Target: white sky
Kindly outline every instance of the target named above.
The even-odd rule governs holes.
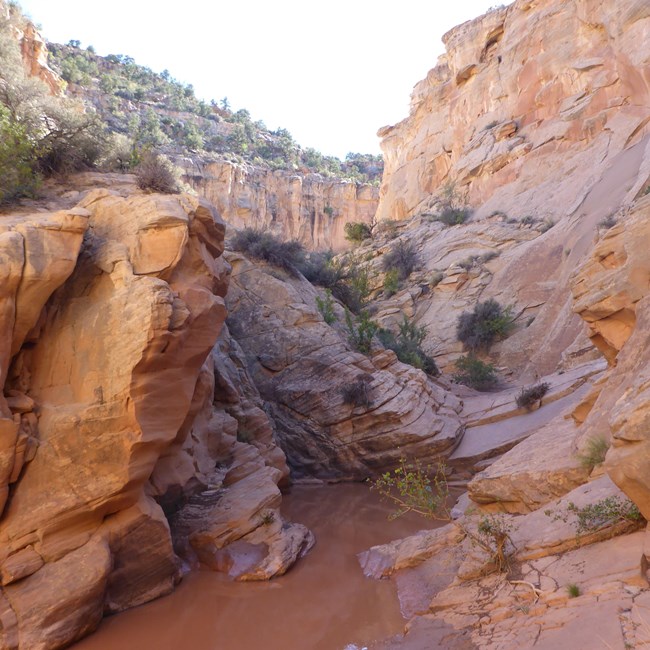
[[[347,152],[379,153],[378,128],[395,123],[407,116],[411,89],[435,64],[438,55],[444,51],[440,38],[449,28],[485,12],[496,0],[331,0],[317,3],[294,0],[185,0],[181,2],[142,0],[112,0],[106,3],[87,0],[20,0],[21,7],[41,27],[47,40],[64,43],[78,38],[84,47],[91,43],[99,54],[125,54],[158,72],[166,69],[181,82],[193,84],[198,96],[206,100],[228,97],[232,109],[248,108],[254,120],[263,120],[268,128],[286,127],[303,147],[311,146],[327,154],[344,157]]]

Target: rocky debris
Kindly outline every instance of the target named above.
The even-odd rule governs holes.
[[[579,530],[575,510],[600,503],[607,498],[625,499],[623,494],[605,476],[574,490],[548,506],[523,516],[500,515],[500,524],[509,535],[507,550],[511,555],[508,574],[490,574],[488,554],[468,536],[461,542],[464,530],[477,534],[474,515],[435,531],[423,531],[409,538],[372,549],[358,556],[367,575],[377,578],[394,574],[403,607],[413,616],[402,639],[384,642],[375,647],[423,648],[421,630],[442,628],[451,647],[504,648],[529,647],[543,641],[543,647],[559,647],[572,627],[595,610],[600,613],[593,630],[586,632],[585,648],[597,647],[596,638],[612,639],[622,648],[621,635],[629,642],[635,629],[630,621],[636,598],[648,593],[642,562],[646,532],[625,533],[639,526],[637,522],[614,519],[602,520],[585,531]]]
[[[424,462],[437,459],[452,449],[462,432],[457,413],[461,403],[432,381],[421,371],[397,361],[394,352],[381,350],[368,357],[351,349],[341,313],[337,326],[331,327],[325,323],[316,306],[317,291],[307,282],[250,261],[238,254],[227,254],[233,267],[228,302],[230,332],[245,351],[250,372],[262,396],[269,404],[279,440],[296,477],[306,475],[329,479],[358,479],[396,464],[402,456],[418,457]],[[345,403],[344,390],[362,377],[367,379],[370,404]]]
[[[351,245],[345,238],[344,226],[348,222],[370,223],[375,215],[380,189],[372,185],[325,178],[317,174],[302,175],[280,170],[275,171],[246,164],[237,164],[225,161],[212,161],[203,163],[197,160],[183,159],[186,181],[214,205],[229,225],[237,228],[250,227],[271,231],[284,240],[298,239],[308,250],[346,250]]]

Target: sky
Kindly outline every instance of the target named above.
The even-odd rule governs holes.
[[[445,51],[440,37],[453,26],[484,13],[495,0],[331,0],[317,3],[294,0],[184,0],[112,0],[108,3],[85,0],[20,0],[21,8],[38,24],[47,40],[64,43],[72,39],[80,40],[83,48],[91,44],[99,54],[125,54],[158,72],[166,69],[178,80],[193,85],[198,96],[207,101],[227,97],[232,109],[247,108],[254,120],[262,120],[269,129],[287,128],[302,147],[313,147],[326,154],[343,157],[349,152],[380,153],[377,129],[407,118],[411,89],[436,64],[437,56]]]

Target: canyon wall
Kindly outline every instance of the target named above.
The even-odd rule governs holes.
[[[583,322],[573,313],[569,285],[574,269],[586,260],[595,242],[606,230],[605,222],[623,213],[645,191],[650,179],[650,56],[642,44],[650,28],[650,9],[646,3],[629,0],[611,5],[594,0],[566,3],[549,0],[520,0],[452,29],[444,38],[447,52],[413,92],[410,115],[402,123],[381,130],[385,167],[377,218],[403,220],[398,232],[399,240],[412,242],[418,252],[421,274],[398,294],[382,303],[380,313],[386,322],[400,308],[429,328],[428,345],[442,367],[449,368],[462,349],[454,334],[458,316],[489,297],[509,306],[516,319],[514,333],[491,351],[501,367],[528,381],[593,354]],[[473,210],[467,223],[447,228],[435,216],[448,204]],[[381,256],[389,248],[385,241],[375,245],[374,273],[381,273]],[[440,275],[443,280],[430,290],[430,278]]]
[[[169,196],[136,194],[131,190],[87,189],[75,207],[58,211],[18,212],[0,217],[0,244],[3,280],[0,296],[0,431],[2,438],[0,485],[0,615],[2,622],[0,648],[61,648],[95,629],[104,613],[118,612],[170,592],[181,577],[181,557],[191,565],[199,560],[240,580],[264,579],[283,572],[314,542],[307,528],[282,521],[278,485],[289,476],[284,456],[273,440],[273,426],[245,369],[241,350],[223,328],[226,313],[224,301],[230,269],[222,257],[225,227],[207,201],[188,195]]]
[[[378,219],[401,219],[429,209],[443,185],[450,182],[470,205],[480,207],[479,216],[499,209],[511,216],[535,215],[561,217],[571,213],[583,201],[585,194],[617,154],[646,135],[649,109],[650,60],[646,48],[639,46],[647,36],[650,6],[636,0],[611,3],[589,0],[566,3],[553,0],[517,0],[512,4],[451,29],[443,38],[447,52],[425,78],[414,87],[409,117],[394,126],[380,129],[385,165]]]
[[[224,161],[202,162],[197,159],[183,159],[177,162],[184,168],[184,178],[197,192],[213,203],[224,219],[235,228],[251,227],[270,231],[285,240],[297,239],[309,250],[328,250],[341,251],[349,248],[350,244],[345,239],[344,225],[348,222],[372,222],[376,211],[379,191],[375,186],[336,179],[325,178],[317,174],[298,174],[280,170],[275,171],[247,164],[237,164]]]

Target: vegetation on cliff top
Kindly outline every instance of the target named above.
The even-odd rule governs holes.
[[[82,50],[79,41],[71,41],[66,45],[48,43],[50,64],[68,84],[69,91],[91,103],[112,131],[130,139],[134,148],[152,147],[168,153],[189,152],[211,154],[235,162],[249,162],[265,168],[318,173],[328,177],[348,179],[356,182],[378,184],[383,170],[383,161],[380,155],[349,153],[344,161],[332,156],[326,156],[311,148],[301,148],[286,129],[269,130],[262,121],[253,121],[247,109],[233,110],[226,98],[208,103],[197,98],[193,86],[176,80],[167,70],[158,73],[136,63],[133,58],[121,54],[97,55],[91,46]]]

